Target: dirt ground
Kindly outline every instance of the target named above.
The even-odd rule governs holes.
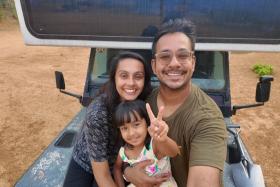
[[[82,93],[86,73],[89,54],[89,49],[85,48],[39,47],[25,46],[20,32],[16,22],[11,22],[0,23],[0,143],[0,186],[3,187],[13,186],[22,174],[57,135],[80,109],[81,107],[76,99],[59,93],[55,86],[54,71],[57,70],[64,72],[67,89],[80,94]],[[241,134],[255,162],[261,165],[263,170],[267,186],[271,187],[280,185],[280,150],[277,148],[280,142],[280,136],[278,135],[280,128],[280,105],[279,101],[280,91],[280,85],[278,81],[280,74],[280,53],[232,53],[230,56],[230,67],[232,102],[234,104],[239,104],[254,103],[255,87],[258,80],[257,76],[250,70],[253,64],[258,63],[267,63],[273,65],[275,72],[275,79],[272,85],[272,90],[270,102],[263,107],[240,110],[233,119],[237,123],[241,125]]]

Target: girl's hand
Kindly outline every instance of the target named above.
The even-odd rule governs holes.
[[[158,141],[163,142],[167,139],[167,134],[169,130],[169,128],[165,121],[162,120],[163,113],[164,107],[160,107],[157,118],[155,117],[151,109],[149,104],[147,102],[146,105],[147,112],[149,116],[151,124],[150,125],[148,128],[148,131],[150,135],[153,139]]]

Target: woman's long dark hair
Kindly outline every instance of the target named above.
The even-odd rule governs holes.
[[[114,57],[112,59],[109,64],[110,64],[109,77],[109,79],[102,91],[102,92],[106,94],[106,104],[109,111],[112,114],[117,105],[121,102],[121,99],[119,94],[117,91],[115,81],[115,76],[118,65],[121,60],[129,58],[135,59],[139,61],[143,64],[144,68],[145,77],[143,90],[139,96],[138,95],[137,99],[145,100],[148,95],[151,91],[151,82],[150,84],[151,76],[151,72],[150,67],[141,55],[137,53],[129,51],[121,51]]]

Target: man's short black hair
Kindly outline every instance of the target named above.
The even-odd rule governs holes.
[[[167,34],[179,32],[184,34],[190,39],[191,43],[192,50],[196,49],[195,48],[196,37],[195,28],[194,24],[190,21],[186,19],[182,18],[179,18],[175,19],[171,19],[161,25],[157,33],[154,38],[152,46],[152,51],[153,59],[156,52],[156,46],[159,39],[163,36]]]

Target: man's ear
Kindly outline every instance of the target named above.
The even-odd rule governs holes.
[[[193,68],[193,72],[194,72],[196,63],[196,58],[197,57],[193,56],[193,63],[192,61],[193,65],[192,63]]]
[[[151,65],[153,73],[156,75],[156,70],[155,72],[156,68],[156,60],[153,58],[151,61]]]

